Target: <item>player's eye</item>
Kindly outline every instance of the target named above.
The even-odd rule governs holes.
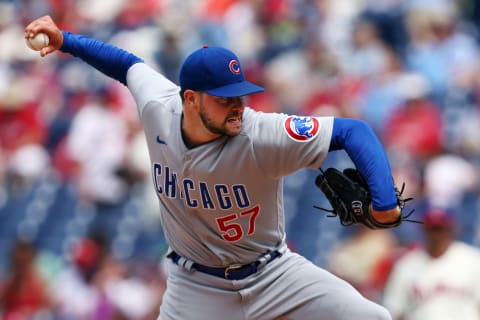
[[[216,101],[218,104],[224,105],[228,105],[230,102],[229,98],[217,98]]]

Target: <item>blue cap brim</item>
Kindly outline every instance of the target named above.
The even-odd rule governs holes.
[[[264,88],[253,84],[247,81],[242,81],[213,89],[203,90],[208,94],[220,97],[237,97],[249,95],[254,93],[263,92]]]

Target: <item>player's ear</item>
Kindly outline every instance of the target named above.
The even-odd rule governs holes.
[[[196,91],[187,89],[183,92],[184,102],[185,108],[190,108],[198,106],[200,104],[201,92]]]

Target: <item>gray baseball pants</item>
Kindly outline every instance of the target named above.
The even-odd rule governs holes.
[[[285,254],[268,264],[257,273],[242,280],[227,280],[196,271],[191,272],[175,264],[169,258],[167,262],[167,287],[160,310],[159,320],[284,320],[288,319],[309,320],[350,320],[354,319],[369,320],[392,320],[389,312],[381,306],[365,298],[351,285],[327,271],[315,265],[302,256],[288,250]]]

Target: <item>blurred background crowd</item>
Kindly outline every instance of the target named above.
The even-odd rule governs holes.
[[[385,145],[398,187],[405,181],[405,195],[415,197],[406,208],[416,210],[410,218],[422,221],[425,211],[454,212],[447,225],[455,225],[454,239],[476,248],[480,247],[480,4],[474,0],[144,0],[133,1],[121,0],[0,0],[0,313],[4,319],[155,319],[164,286],[162,260],[167,248],[163,237],[149,171],[148,154],[136,110],[127,90],[77,59],[60,53],[41,58],[24,44],[23,29],[32,20],[48,13],[64,29],[110,42],[133,52],[176,82],[180,65],[188,53],[204,44],[226,46],[238,54],[248,79],[265,87],[267,92],[250,96],[247,104],[261,111],[321,116],[326,115],[361,118],[369,122]],[[341,227],[337,219],[329,218],[312,206],[329,207],[320,191],[313,186],[317,172],[303,169],[285,179],[285,205],[288,240],[292,249],[305,255],[315,263],[347,279],[369,297],[381,302],[388,277],[398,258],[424,243],[424,225],[406,222],[394,230],[372,232],[359,227]],[[330,153],[324,166],[347,167],[352,164],[343,152]]]

